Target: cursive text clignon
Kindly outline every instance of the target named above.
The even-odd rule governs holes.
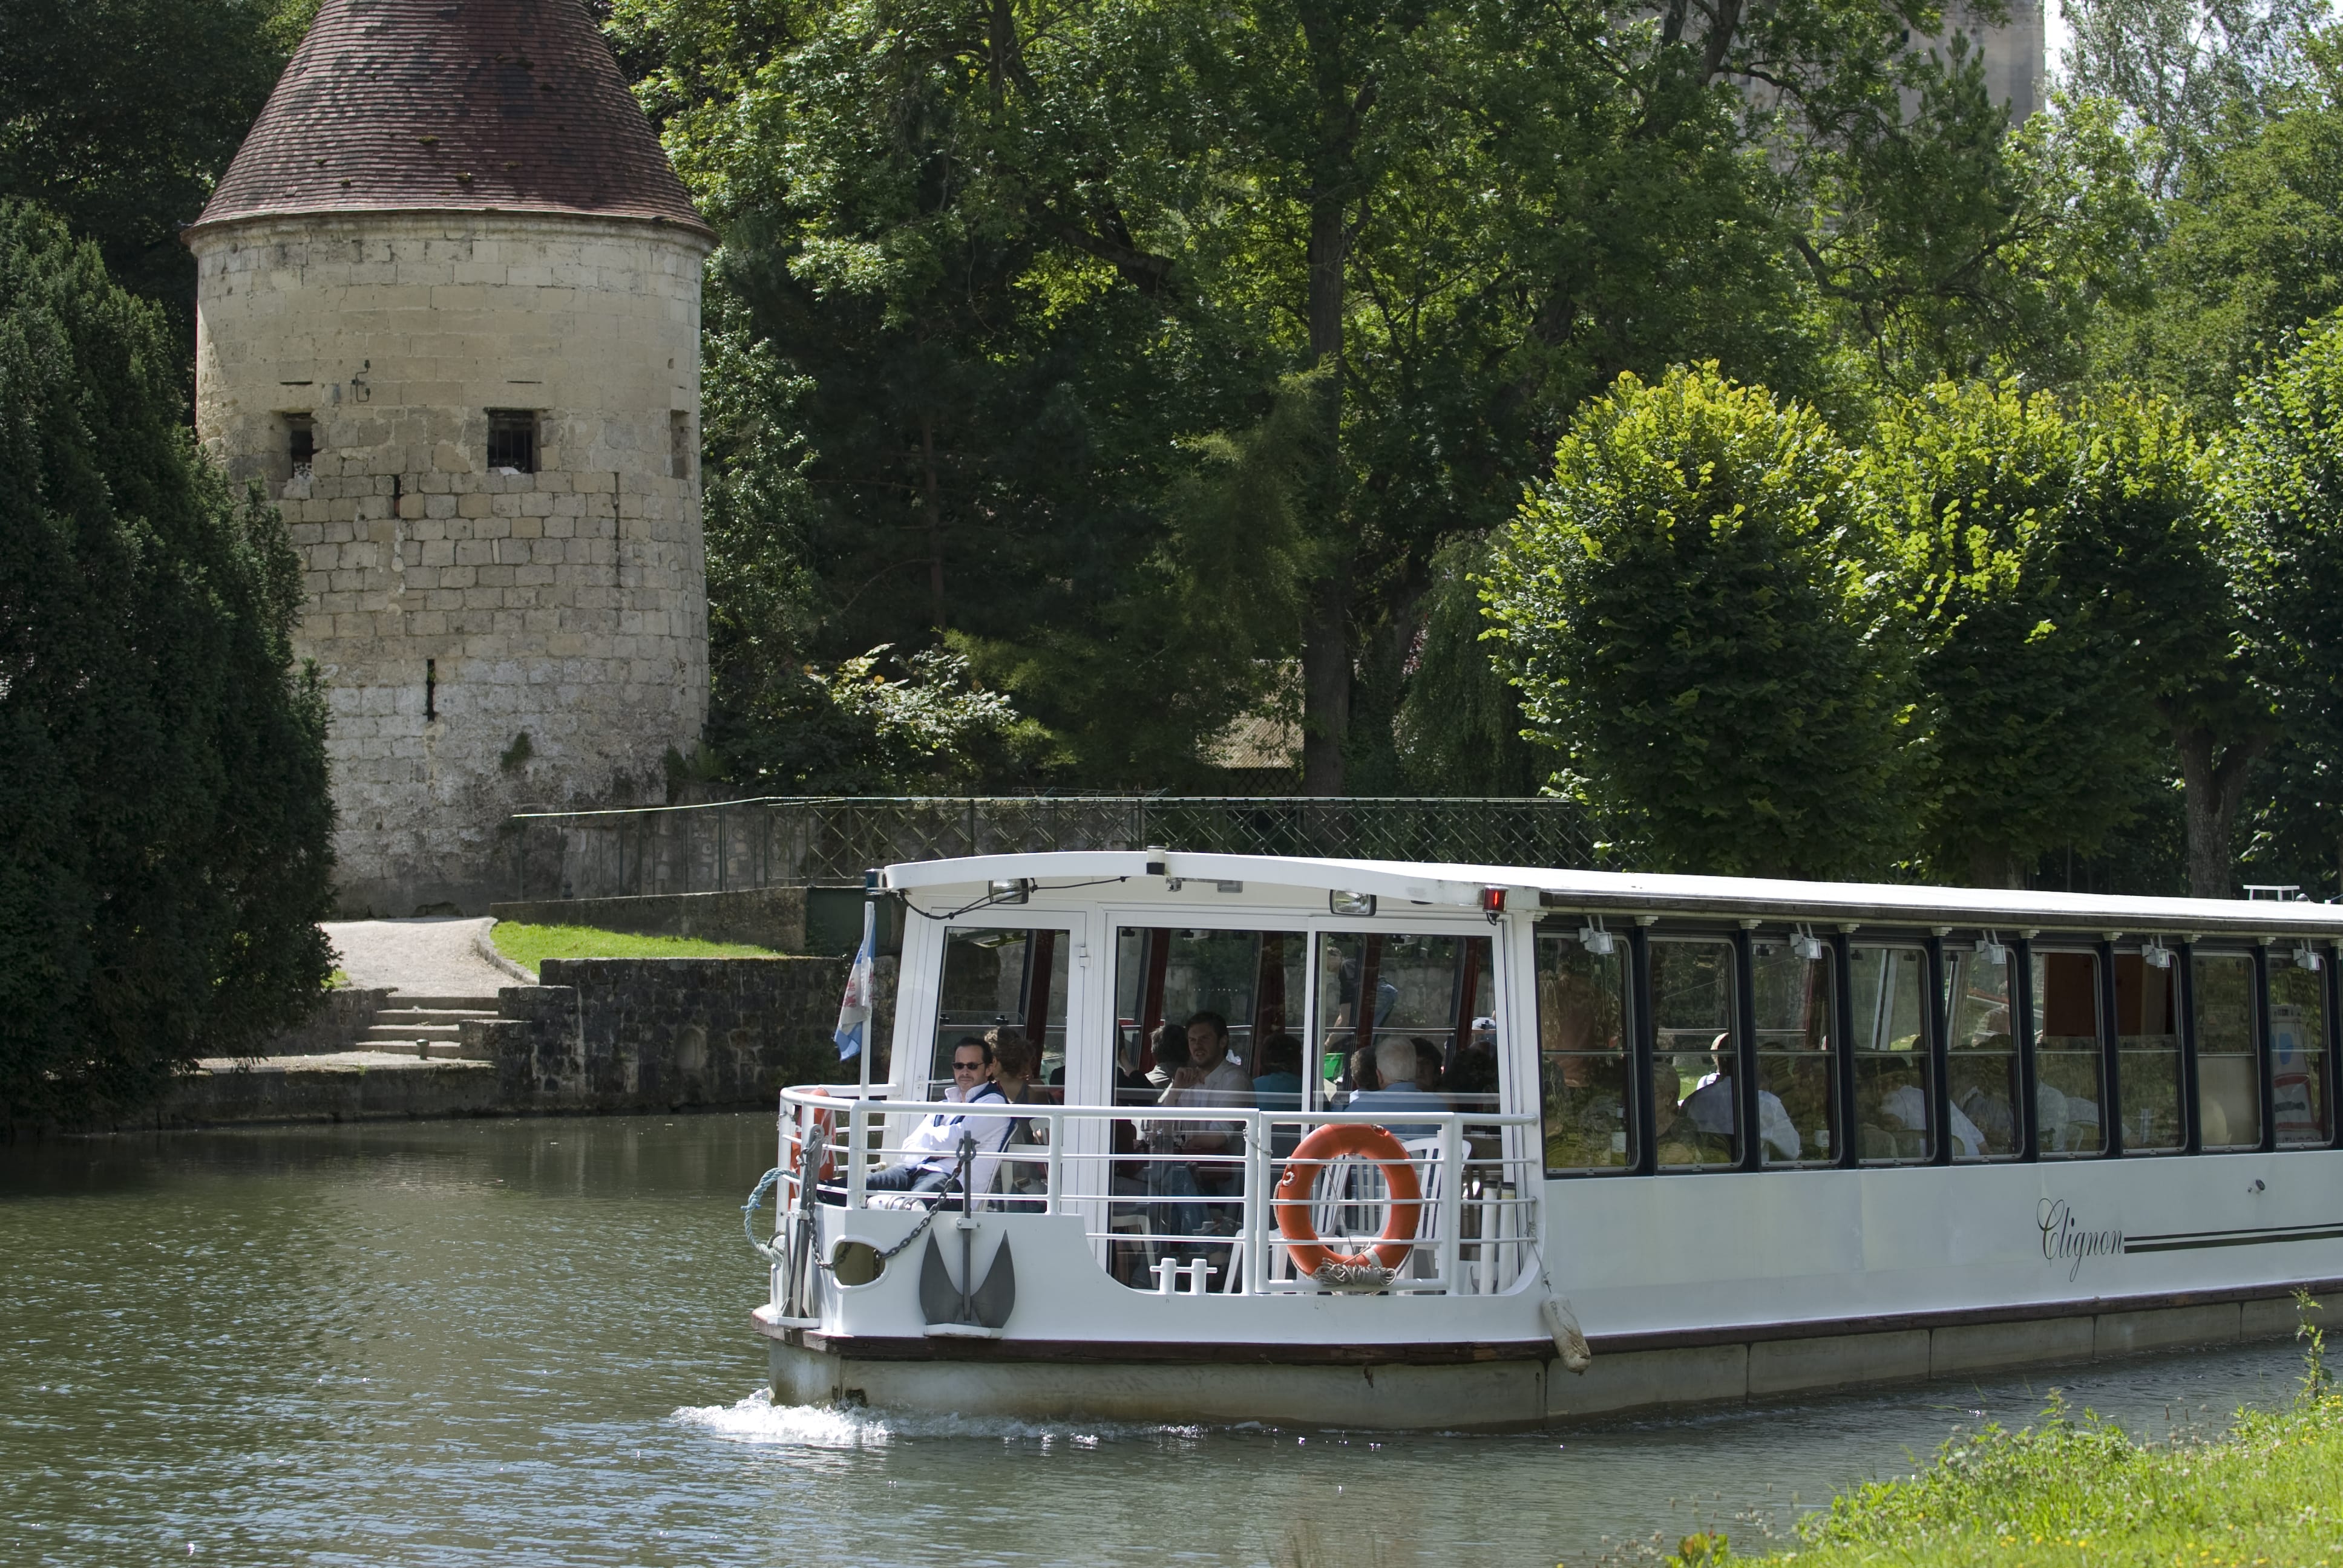
[[[2042,1239],[2042,1251],[2046,1261],[2068,1261],[2070,1282],[2078,1276],[2082,1261],[2087,1258],[2117,1256],[2124,1251],[2124,1231],[2119,1228],[2091,1230],[2083,1228],[2075,1219],[2066,1200],[2045,1198],[2038,1204],[2037,1221]]]

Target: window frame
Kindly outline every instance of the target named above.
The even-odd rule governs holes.
[[[541,471],[543,442],[542,435],[543,411],[532,408],[488,407],[484,410],[487,422],[484,471],[492,474],[508,467],[522,474],[533,475]],[[526,462],[498,462],[499,437],[508,438],[524,427],[528,444]]]

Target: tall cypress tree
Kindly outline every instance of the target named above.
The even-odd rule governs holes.
[[[176,361],[160,311],[112,284],[97,252],[40,208],[0,202],[0,1122],[120,1116],[160,1096],[176,1068],[206,1053],[236,1051],[313,1006],[330,963],[318,921],[329,910],[331,810],[324,757],[325,709],[313,674],[295,669],[289,637],[301,598],[298,565],[274,509],[233,491],[199,452],[186,428]]]

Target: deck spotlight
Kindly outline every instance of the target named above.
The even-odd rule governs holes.
[[[1591,917],[1591,923],[1578,930],[1578,940],[1592,956],[1611,956],[1616,950],[1616,937],[1603,927],[1602,916]]]
[[[1825,955],[1825,943],[1809,930],[1795,930],[1793,934],[1789,944],[1794,954],[1801,960],[1809,962],[1820,961]]]
[[[2140,952],[2145,965],[2158,970],[2167,970],[2172,967],[2175,956],[2171,950],[2163,945],[2160,939],[2151,938]]]
[[[1998,940],[1996,932],[1987,931],[1983,933],[1975,949],[1976,956],[1978,961],[1998,967],[2006,967],[2009,957],[2009,949]]]
[[[2293,955],[2296,965],[2302,970],[2315,972],[2322,968],[2323,960],[2321,956],[2306,942],[2298,946]]]
[[[1023,904],[1029,900],[1034,884],[1031,879],[991,879],[988,884],[988,902],[995,904]]]
[[[1332,914],[1342,917],[1372,917],[1376,913],[1377,900],[1375,895],[1335,890],[1329,893],[1329,908]]]

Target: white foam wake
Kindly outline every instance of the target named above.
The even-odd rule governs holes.
[[[830,1450],[880,1448],[899,1439],[940,1438],[988,1438],[1008,1442],[1034,1442],[1046,1450],[1061,1443],[1073,1447],[1096,1447],[1101,1441],[1197,1437],[1202,1427],[1105,1422],[1038,1422],[1003,1417],[982,1417],[820,1405],[788,1405],[773,1403],[768,1390],[759,1389],[732,1404],[678,1408],[671,1419],[732,1441]]]

